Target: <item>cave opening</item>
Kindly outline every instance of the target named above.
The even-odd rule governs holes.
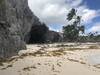
[[[49,29],[48,28],[45,24],[41,24],[43,25],[36,25],[32,26],[31,30],[29,34],[30,35],[29,39],[28,44],[41,43],[45,43],[46,41],[46,36],[45,35]]]

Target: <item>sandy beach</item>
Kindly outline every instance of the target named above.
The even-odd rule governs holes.
[[[100,45],[96,43],[90,44],[91,43],[84,44],[86,43],[81,44],[69,43],[63,44],[50,44],[36,45],[38,44],[32,45],[27,45],[27,50],[24,50],[20,51],[18,56],[16,56],[12,57],[10,61],[6,62],[3,62],[2,66],[1,64],[0,67],[0,75],[100,75]]]

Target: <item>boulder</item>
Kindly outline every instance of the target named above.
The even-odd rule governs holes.
[[[45,37],[46,35],[46,41],[51,43],[56,42],[61,42],[62,41],[62,37],[59,32],[49,30],[46,34]]]

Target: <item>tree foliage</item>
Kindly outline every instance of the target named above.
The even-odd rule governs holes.
[[[84,36],[80,36],[79,38],[79,42],[100,42],[100,34],[97,33],[99,32],[92,32],[88,33],[88,34]]]
[[[74,22],[63,27],[63,32],[64,40],[67,41],[77,41],[79,36],[79,32],[82,31],[84,34],[84,26],[80,25],[81,21],[81,17],[76,15],[76,13],[77,13],[75,9],[73,9],[68,13],[67,18],[67,19],[69,22],[73,20],[74,19],[76,20]]]

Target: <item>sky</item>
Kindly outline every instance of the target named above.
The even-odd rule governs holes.
[[[77,10],[77,14],[80,16],[82,16],[82,20],[81,24],[85,26],[85,33],[88,34],[90,32],[98,32],[100,35],[100,0],[28,0],[29,6],[30,8],[37,17],[39,17],[40,21],[44,22],[44,24],[45,22],[47,26],[48,24],[49,29],[52,30],[59,32],[62,32],[62,26],[67,25],[68,23],[68,21],[66,20],[68,12],[73,8],[75,8]]]

